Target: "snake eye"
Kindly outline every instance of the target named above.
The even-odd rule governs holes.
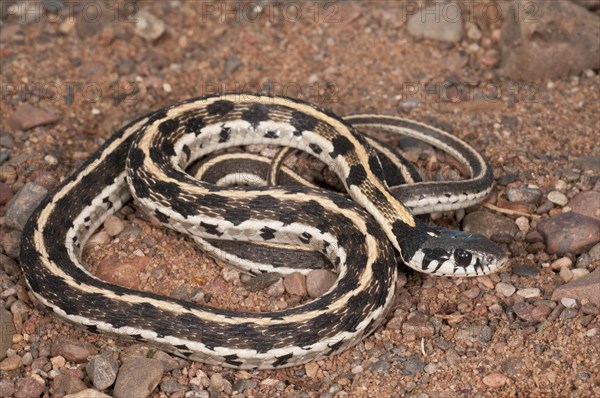
[[[456,249],[454,253],[454,258],[457,265],[462,267],[466,267],[470,264],[472,259],[472,255],[469,251],[461,249]]]

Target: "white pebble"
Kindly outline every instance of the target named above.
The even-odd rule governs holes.
[[[58,160],[53,156],[51,155],[47,155],[44,157],[44,161],[50,165],[54,165],[58,164]]]
[[[549,201],[560,206],[565,206],[568,202],[568,198],[562,193],[558,191],[552,191],[547,196]]]
[[[558,180],[555,185],[555,189],[558,191],[564,191],[567,189],[568,185],[564,180]]]
[[[509,297],[513,295],[516,289],[513,285],[508,283],[500,282],[495,287],[496,291],[497,291],[506,297]]]
[[[145,255],[141,249],[137,249],[135,250],[134,250],[133,254],[138,257],[144,257]]]
[[[572,280],[574,281],[579,279],[589,274],[589,272],[587,269],[581,268],[576,268],[571,270],[572,276]]]
[[[122,220],[114,215],[110,215],[105,221],[103,225],[105,230],[108,235],[113,237],[116,236],[124,230],[125,226]]]
[[[575,308],[577,304],[575,299],[566,297],[565,297],[561,299],[561,303],[564,307],[569,308]]]
[[[573,278],[573,274],[569,268],[565,267],[561,267],[560,270],[559,274],[561,278],[562,278],[564,282],[568,282]]]
[[[598,329],[597,328],[594,328],[587,330],[586,335],[588,337],[594,337],[597,333]]]
[[[91,111],[92,115],[98,115],[102,112],[99,109],[94,107]]]
[[[526,289],[521,289],[517,291],[517,295],[518,295],[524,298],[528,298],[539,297],[540,295],[540,289],[538,288],[524,288]]]
[[[519,217],[515,220],[515,223],[521,232],[525,233],[529,231],[529,227],[530,227],[528,218],[523,216]]]
[[[167,93],[168,93],[172,92],[172,88],[170,84],[168,83],[163,83],[163,90]]]
[[[568,267],[567,268],[571,267],[573,263],[571,259],[567,257],[562,257],[552,262],[550,266],[554,270],[559,270],[564,267]]]

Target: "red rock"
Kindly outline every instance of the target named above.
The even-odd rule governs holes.
[[[125,260],[119,262],[113,255],[102,260],[98,266],[96,273],[96,276],[108,282],[132,289],[139,289],[141,281],[139,277],[140,272],[149,264],[149,257],[137,257]]]
[[[53,123],[59,120],[59,116],[53,114],[43,109],[26,104],[18,108],[8,119],[8,123],[13,129],[20,130],[27,130],[42,125]]]
[[[11,187],[7,184],[0,182],[0,205],[5,205],[12,198],[13,194]]]
[[[600,192],[592,191],[586,191],[578,194],[570,200],[568,204],[574,213],[577,213],[589,217],[593,218],[600,221]]]
[[[595,219],[571,212],[558,214],[557,216],[544,219],[538,224],[537,229],[544,238],[546,243],[546,251],[551,254],[563,255],[567,253],[578,254],[585,252],[600,241],[600,223]]]
[[[554,290],[552,297],[552,301],[558,301],[561,299],[566,297],[575,299],[579,301],[586,299],[590,302],[596,305],[600,305],[600,268],[597,268],[595,271],[581,278],[561,286]]]
[[[486,386],[490,387],[495,388],[501,387],[509,381],[509,378],[504,375],[500,373],[491,373],[483,378],[483,382]]]

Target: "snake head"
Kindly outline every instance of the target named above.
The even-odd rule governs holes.
[[[504,250],[485,236],[480,234],[463,232],[444,228],[426,227],[422,233],[419,246],[405,264],[418,271],[443,276],[478,276],[499,271],[507,264],[508,257]]]

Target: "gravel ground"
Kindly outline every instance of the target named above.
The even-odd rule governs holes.
[[[0,35],[0,207],[2,243],[0,258],[0,397],[77,396],[81,397],[110,396],[197,397],[421,397],[522,396],[591,397],[600,395],[599,349],[600,261],[600,150],[598,145],[600,81],[597,70],[585,69],[556,78],[525,82],[502,74],[502,19],[474,18],[475,11],[465,14],[465,23],[444,27],[441,40],[428,36],[437,27],[410,26],[408,8],[382,2],[370,8],[355,2],[309,3],[279,6],[268,3],[237,3],[183,2],[175,0],[131,3],[90,1],[82,10],[63,1],[15,2],[17,8],[3,8]],[[502,273],[471,279],[434,278],[402,269],[396,305],[383,327],[354,348],[316,363],[276,371],[238,371],[186,361],[144,346],[82,332],[48,314],[28,292],[18,266],[18,238],[29,209],[118,128],[133,117],[186,98],[220,91],[259,91],[304,98],[341,114],[368,112],[400,115],[445,128],[476,146],[493,164],[496,185],[485,205],[452,214],[434,215],[435,223],[485,233],[511,251],[510,267]],[[131,204],[106,222],[85,254],[91,270],[104,279],[130,287],[221,307],[250,311],[271,311],[295,305],[318,286],[297,276],[255,280],[205,256],[188,239],[160,228]],[[426,146],[413,145],[407,157],[423,162],[423,169],[437,179],[454,161]],[[397,137],[380,136],[396,145]]]

